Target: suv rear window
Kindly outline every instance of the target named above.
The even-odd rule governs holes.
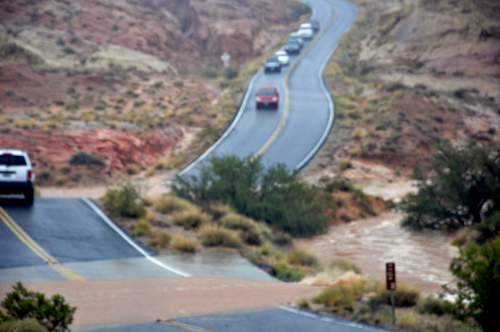
[[[13,155],[3,154],[4,155],[0,155],[0,165],[11,166],[27,166],[26,160],[25,160],[24,156]]]

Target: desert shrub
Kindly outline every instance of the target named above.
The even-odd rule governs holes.
[[[68,111],[77,111],[79,108],[79,103],[77,102],[70,102],[65,104],[65,109]]]
[[[295,235],[309,236],[323,232],[326,226],[326,222],[335,208],[333,198],[323,190],[299,181],[295,173],[290,173],[282,163],[265,169],[261,162],[260,158],[249,158],[241,159],[235,156],[212,157],[201,169],[198,177],[184,178],[177,176],[172,183],[172,192],[181,197],[189,199],[200,204],[207,205],[213,202],[224,202],[234,207],[236,211],[255,220],[262,220],[269,224],[273,224],[285,231]]]
[[[133,165],[128,165],[126,169],[127,169],[127,174],[130,175],[135,175],[139,173],[140,171],[140,167],[137,165],[131,164]]]
[[[157,232],[154,234],[154,238],[150,241],[150,245],[158,247],[163,248],[169,245],[172,239],[171,235],[165,232]]]
[[[440,146],[431,161],[429,169],[423,169],[417,166],[414,169],[412,178],[417,181],[418,192],[405,197],[401,205],[407,216],[402,220],[402,225],[419,229],[424,228],[437,229],[441,228],[456,229],[466,226],[479,224],[485,218],[500,210],[500,148],[496,146],[490,148],[486,147],[480,147],[473,143],[461,148],[454,148],[450,146]]]
[[[207,68],[203,73],[203,74],[205,77],[213,79],[218,77],[219,76],[219,72],[214,68]]]
[[[169,219],[176,225],[184,227],[186,229],[199,227],[212,221],[210,216],[196,208],[192,208],[192,209],[175,212],[169,215]]]
[[[174,84],[175,87],[182,88],[184,86],[184,82],[182,81],[175,81]]]
[[[67,164],[62,165],[59,169],[62,174],[67,174],[71,173],[71,167]]]
[[[46,332],[49,331],[35,319],[29,318],[28,319],[18,320],[7,320],[3,322],[0,321],[0,332]]]
[[[311,13],[311,9],[307,4],[297,1],[292,1],[291,7],[293,16],[295,20],[298,20],[302,15],[309,14]]]
[[[319,264],[318,259],[314,256],[313,255],[301,250],[295,249],[288,253],[286,258],[288,263],[292,264],[293,265],[298,265],[312,267],[316,266]]]
[[[416,305],[419,299],[419,291],[413,287],[409,285],[404,283],[399,282],[395,291],[395,307],[411,307]],[[376,288],[376,298],[382,303],[386,304],[391,305],[391,291],[387,290],[385,283],[379,283]]]
[[[424,314],[434,314],[440,316],[447,314],[454,314],[454,305],[450,302],[446,300],[440,298],[433,295],[428,295],[428,296],[419,300],[417,304],[417,312]]]
[[[153,208],[157,211],[163,214],[168,214],[172,213],[191,209],[196,208],[190,202],[184,199],[171,195],[164,195],[159,197],[158,197],[153,200]]]
[[[73,48],[69,47],[64,47],[63,50],[64,53],[69,54],[75,54],[76,52]]]
[[[305,272],[298,268],[289,265],[287,261],[283,259],[279,259],[274,262],[273,267],[273,274],[279,279],[284,281],[293,282],[300,281],[305,276]]]
[[[151,232],[151,224],[147,221],[140,219],[134,226],[134,233],[136,236],[140,236],[150,234]]]
[[[399,82],[391,82],[385,85],[385,89],[390,92],[393,92],[398,90],[402,90],[407,88],[403,83]]]
[[[55,185],[59,187],[64,185],[66,183],[67,179],[67,177],[63,175],[59,175],[61,176],[57,176],[54,183],[55,183]]]
[[[129,181],[127,181],[107,190],[102,199],[105,207],[110,214],[115,216],[119,216],[137,218],[141,218],[145,216],[146,210],[140,199],[141,197],[141,188]]]
[[[92,154],[90,154],[84,151],[80,151],[72,155],[69,160],[69,164],[72,165],[92,165],[105,166],[105,164],[101,156]]]
[[[234,213],[235,212],[233,208],[230,205],[219,202],[209,203],[209,211],[212,216],[213,216],[214,220],[218,220],[230,213]]]
[[[287,233],[286,232],[277,230],[273,234],[272,239],[271,239],[273,243],[279,246],[290,246],[292,243],[292,237]]]
[[[335,260],[330,263],[329,266],[330,269],[338,269],[346,272],[351,271],[357,274],[361,274],[361,270],[356,264],[342,260]]]
[[[405,310],[400,313],[397,318],[397,323],[398,327],[403,329],[406,331],[419,331],[424,323],[423,320],[419,314],[413,310]]]
[[[175,250],[182,251],[180,252],[192,253],[196,252],[196,243],[180,235],[174,235],[174,236],[171,243],[171,248]]]
[[[239,237],[237,232],[219,226],[213,225],[205,225],[198,231],[197,235],[203,245],[208,246],[221,246],[234,248],[242,246],[242,242]]]
[[[322,304],[326,306],[330,307],[336,310],[353,310],[355,305],[356,301],[360,299],[363,293],[363,287],[359,285],[341,285],[322,290],[318,295],[313,298],[313,302],[318,304]]]
[[[456,288],[453,292],[459,296],[456,301],[457,305],[457,313],[463,318],[473,317],[485,332],[498,331],[498,309],[500,306],[500,238],[497,238],[493,241],[479,246],[473,243],[467,248],[462,248],[458,257],[454,258],[450,265],[450,270],[456,279]]]
[[[308,300],[306,299],[301,299],[297,304],[297,306],[301,309],[305,310],[310,309],[310,304]]]
[[[255,227],[255,221],[239,214],[235,213],[227,213],[227,214],[223,216],[220,220],[221,225],[225,227],[225,228],[241,230],[248,230],[254,227]]]
[[[36,173],[36,182],[40,184],[45,184],[51,180],[52,178],[52,174],[50,170],[48,169],[42,169]]]
[[[254,226],[249,229],[240,231],[240,237],[243,242],[249,245],[261,245],[264,240],[262,235],[258,227]]]
[[[268,256],[270,255],[271,251],[271,247],[269,243],[265,243],[265,244],[261,246],[260,251],[261,255]]]
[[[336,176],[330,181],[326,184],[326,190],[329,192],[335,192],[340,191],[347,192],[351,192],[355,190],[354,186],[351,181],[347,178],[340,176]]]
[[[232,79],[237,77],[239,73],[239,70],[236,68],[232,68],[230,67],[225,70],[224,75],[226,79]]]
[[[337,162],[337,166],[341,172],[347,169],[352,168],[352,164],[349,161],[341,160]]]
[[[73,322],[73,316],[76,311],[76,307],[72,307],[67,303],[62,295],[58,294],[53,295],[49,300],[43,293],[38,292],[28,291],[21,282],[17,282],[13,287],[13,291],[7,294],[5,299],[0,303],[5,311],[4,315],[9,320],[22,320],[32,318],[36,320],[49,331],[61,332],[69,330],[68,326]],[[32,324],[35,329],[29,331],[36,331],[37,327]]]

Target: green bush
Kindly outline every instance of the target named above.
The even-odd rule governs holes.
[[[281,259],[276,261],[273,265],[273,274],[279,279],[284,281],[293,282],[300,281],[305,275],[304,271],[298,268],[289,265],[285,260]]]
[[[108,189],[102,198],[105,207],[111,215],[135,218],[143,218],[146,214],[146,209],[140,199],[141,199],[140,187],[128,181],[118,185],[117,187]]]
[[[450,270],[456,279],[456,289],[453,293],[458,294],[457,303],[457,313],[463,318],[473,317],[485,332],[493,332],[498,331],[498,308],[500,308],[500,238],[497,238],[493,241],[479,246],[473,243],[467,249],[461,249],[459,257],[453,259],[450,265]]]
[[[480,223],[485,216],[491,215],[496,211],[500,211],[500,146],[490,148],[478,146],[471,142],[468,146],[461,148],[454,148],[450,146],[441,146],[431,161],[430,170],[424,170],[419,167],[414,167],[413,179],[417,181],[418,193],[409,195],[404,199],[401,205],[403,211],[407,214],[406,218],[402,221],[402,225],[419,229],[424,228],[438,229],[440,228],[455,229]],[[429,171],[431,176],[426,175]]]
[[[330,181],[326,184],[326,190],[329,192],[335,192],[340,191],[347,192],[351,192],[355,190],[354,186],[350,180],[344,177],[340,176],[336,176]]]
[[[148,222],[144,220],[139,220],[134,226],[134,234],[138,236],[150,234],[151,232],[151,224]]]
[[[412,286],[399,282],[396,289],[394,293],[395,297],[395,307],[411,307],[416,305],[419,299],[420,292]],[[382,303],[386,304],[391,305],[391,291],[387,290],[385,284],[380,283],[376,289],[376,298]]]
[[[454,314],[454,305],[450,302],[446,300],[430,295],[418,301],[417,306],[417,312],[424,314],[434,314],[440,316],[447,314]]]
[[[81,151],[79,152],[74,154],[70,157],[69,162],[70,165],[92,165],[105,166],[105,164],[103,160],[100,156],[87,153],[88,152]]]
[[[13,291],[7,294],[5,299],[1,302],[1,306],[5,309],[5,314],[0,315],[6,317],[7,319],[22,320],[29,318],[34,318],[49,331],[60,332],[69,331],[68,326],[73,322],[73,316],[76,311],[76,307],[72,307],[65,302],[65,298],[58,294],[53,295],[49,300],[45,295],[39,292],[28,291],[21,282],[17,282],[13,287]],[[33,331],[36,331],[36,327],[34,324]],[[27,322],[24,324],[33,324]]]
[[[272,166],[265,170],[260,158],[249,158],[241,159],[235,156],[212,157],[208,163],[201,168],[199,176],[184,178],[177,176],[172,183],[171,189],[174,194],[192,200],[196,203],[206,206],[214,202],[224,202],[232,206],[241,214],[256,220],[262,220],[269,224],[273,224],[285,231],[298,236],[309,236],[323,232],[326,228],[326,221],[333,216],[336,207],[332,196],[321,189],[299,181],[295,173],[290,173],[283,164]]]
[[[232,79],[237,77],[239,73],[239,70],[236,68],[230,68],[232,67],[225,69],[224,75],[226,79]]]
[[[4,322],[0,322],[0,332],[46,332],[49,331],[35,319],[29,318],[28,319],[18,320],[7,320]]]
[[[292,14],[295,20],[298,20],[302,15],[309,14],[311,13],[311,9],[307,4],[297,1],[292,1],[291,10],[292,8]]]
[[[215,225],[205,225],[198,231],[197,235],[203,245],[208,246],[221,246],[234,248],[242,246],[242,241],[238,236],[237,232]]]

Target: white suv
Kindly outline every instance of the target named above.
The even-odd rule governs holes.
[[[35,179],[35,175],[32,168],[35,165],[31,163],[28,155],[23,149],[0,148],[0,195],[23,194],[26,203],[31,204],[33,203],[34,191],[33,183]]]

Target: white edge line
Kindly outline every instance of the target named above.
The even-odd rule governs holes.
[[[316,145],[306,157],[296,166],[295,166],[294,170],[298,170],[302,168],[317,152],[320,148],[326,139],[332,127],[334,120],[334,108],[333,101],[329,92],[325,85],[323,77],[323,71],[331,57],[337,48],[338,44],[337,42],[332,49],[328,56],[322,65],[318,74],[318,78],[320,82],[322,88],[327,98],[329,103],[330,115],[329,119],[328,124],[322,136]],[[342,32],[341,37],[349,30],[354,22]]]
[[[92,208],[107,224],[109,226],[115,231],[126,241],[133,247],[143,255],[150,261],[155,264],[165,269],[185,277],[189,277],[190,275],[170,267],[158,260],[154,258],[145,251],[140,247],[126,234],[108,218],[106,214],[92,202],[86,198],[81,198],[84,202]]]
[[[183,176],[198,164],[204,159],[229,135],[236,125],[240,119],[246,107],[249,98],[252,93],[254,83],[256,79],[262,72],[264,68],[260,68],[258,72],[254,75],[250,82],[245,96],[237,115],[233,121],[230,126],[218,140],[204,153],[193,162],[180,172],[178,174],[179,176]]]
[[[279,309],[293,313],[304,316],[317,319],[328,322],[346,326],[358,328],[368,330],[380,332],[385,332],[389,330],[386,330],[377,328],[373,328],[362,324],[356,323],[354,322],[350,323],[337,319],[326,317],[316,314],[301,310],[289,307],[283,306]]]

